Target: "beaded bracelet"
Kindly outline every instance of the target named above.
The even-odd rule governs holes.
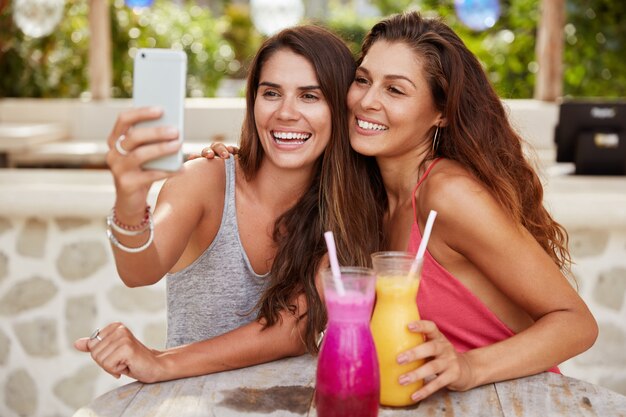
[[[112,208],[110,213],[107,217],[107,226],[111,228],[116,232],[123,235],[128,236],[137,236],[144,233],[149,227],[149,222],[151,214],[149,205],[146,205],[144,217],[140,224],[136,225],[127,225],[119,221],[116,216],[115,207]]]
[[[154,225],[152,215],[149,211],[148,214],[148,224],[149,236],[147,241],[142,245],[138,247],[130,247],[123,244],[117,239],[113,233],[113,226],[115,223],[107,221],[107,236],[110,241],[114,246],[123,251],[129,253],[137,253],[143,251],[149,247],[152,243],[154,238]],[[144,229],[142,233],[146,230]]]

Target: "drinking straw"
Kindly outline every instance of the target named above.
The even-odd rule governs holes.
[[[427,245],[437,213],[435,210],[431,210],[428,217],[424,231],[424,235],[423,236],[417,252],[416,257],[411,267],[409,274],[410,275],[417,273],[419,269],[421,269],[422,264]]]
[[[339,296],[345,296],[345,289],[343,283],[341,279],[341,274],[339,264],[337,257],[336,248],[334,238],[332,231],[328,231],[324,233],[324,235],[328,250],[329,257],[333,279],[337,292]]]

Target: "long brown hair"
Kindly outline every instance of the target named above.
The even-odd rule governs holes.
[[[252,61],[248,77],[246,98],[247,106],[245,119],[242,131],[239,161],[246,178],[253,179],[260,166],[264,153],[259,141],[253,111],[262,65],[277,51],[286,49],[307,59],[315,70],[322,93],[331,111],[331,136],[328,145],[316,164],[310,187],[294,206],[277,219],[273,235],[277,250],[271,269],[271,282],[259,301],[259,318],[263,318],[266,326],[271,326],[279,320],[281,311],[287,309],[307,320],[304,342],[310,352],[317,352],[316,337],[326,324],[326,313],[315,286],[316,271],[326,250],[323,234],[327,229],[334,232],[340,262],[345,265],[368,265],[370,254],[379,249],[382,234],[381,211],[367,175],[374,162],[357,154],[351,149],[348,137],[346,94],[354,77],[355,62],[347,46],[335,34],[316,26],[309,25],[286,29],[266,40]],[[297,312],[293,300],[300,294],[304,294],[307,302],[307,312]]]
[[[400,42],[409,46],[419,58],[436,107],[447,120],[447,126],[440,128],[439,144],[431,157],[443,157],[456,161],[465,167],[488,188],[505,210],[528,230],[562,270],[569,271],[571,260],[567,245],[568,237],[565,229],[554,220],[543,206],[543,190],[539,177],[526,159],[523,152],[523,140],[510,125],[503,105],[489,81],[480,63],[453,30],[440,20],[423,18],[417,12],[408,12],[388,17],[375,25],[365,38],[361,51],[361,60],[376,41]]]

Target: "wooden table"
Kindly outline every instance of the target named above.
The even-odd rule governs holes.
[[[222,417],[239,416],[316,416],[313,399],[316,361],[309,356],[302,356],[238,370],[153,384],[132,383],[104,394],[76,412],[73,417],[160,417],[171,416],[175,417],[210,416]],[[379,416],[429,416],[462,417],[490,416],[499,417],[598,416],[603,417],[626,416],[626,397],[604,388],[578,380],[551,373],[544,373],[539,375],[487,385],[465,392],[450,392],[442,390],[413,407],[399,408],[380,407]]]

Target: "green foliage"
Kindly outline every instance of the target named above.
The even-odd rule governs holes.
[[[169,0],[157,0],[151,8],[135,11],[124,6],[123,0],[111,0],[111,18],[113,61],[113,97],[127,97],[131,95],[132,72],[132,57],[138,47],[170,47],[186,50],[189,59],[188,96],[213,96],[223,76],[243,77],[248,63],[262,40],[251,23],[248,6],[223,0],[220,7],[224,14],[218,18],[211,15],[209,9],[198,6],[190,0],[181,6]],[[0,96],[37,97],[77,97],[88,90],[87,63],[89,33],[87,20],[88,0],[67,0],[64,18],[55,32],[44,38],[34,39],[24,35],[13,23],[11,4],[0,11]],[[501,17],[492,29],[481,32],[472,31],[459,21],[454,11],[454,0],[372,0],[383,16],[408,9],[416,9],[429,16],[440,16],[451,26],[478,57],[499,94],[505,98],[532,98],[538,64],[535,60],[535,46],[540,0],[501,0]],[[626,2],[610,0],[567,0],[567,23],[564,29],[565,42],[564,61],[564,94],[570,96],[626,97],[626,73],[623,69],[623,58],[626,54]],[[345,1],[329,0],[331,16],[324,24],[344,38],[356,56],[364,36],[377,19],[357,16]]]
[[[117,97],[130,97],[132,93],[132,60],[137,48],[147,47],[182,49],[188,54],[188,96],[210,96],[214,95],[223,76],[239,72],[241,65],[235,58],[235,51],[224,36],[229,28],[227,20],[214,18],[208,9],[200,7],[190,2],[180,6],[168,0],[157,0],[151,8],[135,10],[125,7],[123,0],[116,0],[110,5],[113,61],[113,79],[112,96]],[[88,89],[87,65],[89,32],[87,18],[88,0],[68,0],[66,4],[65,17],[59,26],[51,35],[37,39],[26,36],[13,23],[11,5],[0,13],[0,26],[9,29],[0,35],[0,70],[3,76],[0,82],[0,96],[33,97],[77,97]]]
[[[440,16],[463,40],[467,46],[479,59],[486,71],[489,78],[500,96],[504,98],[527,98],[532,97],[537,67],[535,60],[535,41],[539,2],[538,0],[501,0],[501,16],[494,26],[488,30],[480,32],[474,31],[466,26],[458,18],[455,12],[453,0],[423,0],[411,2],[412,8],[418,10],[424,15],[431,17]],[[404,9],[397,7],[392,12],[399,12]],[[400,0],[397,4],[402,5],[406,1]]]
[[[624,71],[624,60],[626,56],[626,26],[623,22],[626,18],[626,2],[610,0],[569,0],[567,4],[567,24],[565,28],[564,79],[564,94],[568,96],[607,97],[626,97],[626,71]]]
[[[166,0],[157,0],[152,7],[138,10],[134,10],[125,6],[123,0],[115,0],[111,9],[112,15],[111,23],[113,47],[114,79],[113,95],[117,97],[130,97],[132,93],[132,71],[134,54],[138,48],[171,48],[185,51],[188,58],[188,70],[187,85],[188,95],[198,97],[214,95],[223,76],[228,73],[236,72],[239,68],[235,61],[233,48],[222,36],[226,28],[223,22],[213,18],[209,10],[190,3],[181,6]]]
[[[415,3],[414,1],[410,0],[372,0],[371,3],[377,7],[380,11],[383,16],[386,16],[391,14],[400,12],[407,9]]]
[[[483,32],[475,32],[468,28],[456,17],[453,0],[372,0],[383,16],[409,9],[415,9],[428,16],[441,16],[460,36],[471,51],[477,55],[500,96],[504,98],[529,98],[533,96],[535,77],[538,67],[535,56],[536,33],[539,17],[540,0],[501,0],[501,16],[495,26]],[[626,2],[610,0],[566,0],[567,8],[565,35],[563,90],[565,96],[584,97],[626,97],[626,73],[623,69],[626,50]],[[361,33],[353,26],[359,23],[356,17],[344,16],[330,26],[341,34],[344,27],[351,33]],[[363,34],[371,26],[371,22],[362,22]]]
[[[228,31],[224,32],[224,37],[233,47],[235,54],[235,59],[241,64],[239,69],[233,76],[240,78],[245,78],[246,71],[252,58],[253,58],[263,39],[262,35],[257,32],[251,20],[249,6],[238,4],[227,4],[224,9],[224,17],[228,26]]]
[[[87,88],[87,52],[88,42],[87,13],[87,2],[67,1],[65,9],[65,17],[59,25],[58,29],[50,35],[42,38],[32,38],[25,35],[16,26],[12,18],[12,9],[10,5],[0,12],[0,73],[0,96],[25,97],[76,97]]]
[[[350,7],[344,5],[336,1],[330,3],[330,18],[322,24],[342,38],[347,44],[355,57],[359,55],[360,50],[360,46],[367,32],[379,18],[364,18],[355,14]]]

